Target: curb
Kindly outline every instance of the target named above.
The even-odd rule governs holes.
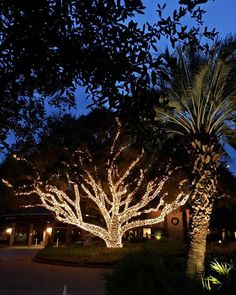
[[[90,268],[105,268],[109,269],[113,268],[116,264],[115,263],[109,264],[110,263],[105,264],[95,263],[84,263],[70,262],[59,260],[52,260],[46,259],[34,258],[31,260],[37,263],[47,264],[54,265],[58,265],[72,267]]]

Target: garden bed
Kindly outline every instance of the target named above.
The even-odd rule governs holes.
[[[169,256],[184,257],[184,253],[186,252],[186,246],[180,242],[171,240],[164,239],[156,242],[155,240],[145,242],[125,244],[123,248],[115,249],[106,248],[103,244],[96,244],[88,246],[84,246],[80,245],[64,247],[47,247],[38,252],[36,256],[36,261],[51,263],[65,264],[72,265],[99,265],[110,266],[115,264],[122,260],[125,255],[131,252],[137,251],[141,251],[146,248],[149,249],[154,249],[157,253],[162,255]]]

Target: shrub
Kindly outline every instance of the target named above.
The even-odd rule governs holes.
[[[215,259],[209,263],[209,268],[206,275],[202,278],[202,284],[207,293],[212,294],[227,295],[231,295],[235,294],[236,286],[236,271],[235,267],[236,267],[235,263],[233,260],[227,261],[227,259],[223,259],[221,262],[219,259]]]
[[[105,274],[106,286],[106,295],[154,295],[174,295],[180,294],[182,295],[187,294],[196,295],[204,294],[200,283],[185,279],[184,266],[184,262],[182,258],[167,256],[161,256],[153,249],[146,249],[142,251],[134,253],[129,253],[117,266],[114,270]]]

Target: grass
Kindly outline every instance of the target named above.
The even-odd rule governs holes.
[[[183,257],[185,252],[186,248],[181,242],[164,239],[158,241],[155,240],[132,244],[126,244],[123,248],[117,249],[111,249],[107,248],[102,244],[96,244],[89,246],[83,246],[79,245],[66,247],[47,247],[42,250],[38,252],[36,258],[43,260],[57,261],[61,261],[70,263],[93,264],[115,264],[122,260],[123,257],[131,252],[137,251],[138,252],[144,249],[155,249],[155,252],[161,255],[170,256]]]
[[[125,244],[123,248],[117,249],[112,249],[106,248],[103,243],[98,243],[88,246],[77,245],[65,247],[65,246],[54,248],[56,247],[47,247],[42,250],[38,252],[36,258],[43,260],[65,262],[69,263],[92,264],[106,264],[110,265],[115,264],[123,259],[123,257],[131,252],[139,252],[145,249],[150,249],[155,251],[155,253],[166,256],[176,257],[184,260],[187,256],[186,257],[187,250],[187,246],[179,241],[167,239],[164,238],[158,241],[156,240],[147,240],[143,242],[140,242]],[[206,260],[211,260],[213,256],[213,258],[218,258],[218,256],[231,257],[236,257],[236,249],[233,251],[221,251],[221,249],[216,248],[212,249],[212,247],[208,248]]]

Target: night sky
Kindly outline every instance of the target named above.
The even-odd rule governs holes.
[[[222,38],[230,34],[235,34],[236,22],[236,0],[210,0],[207,4],[200,6],[206,10],[204,17],[204,25],[211,29],[215,27],[217,32],[219,32],[219,37]],[[146,8],[145,11],[145,15],[136,15],[135,19],[139,22],[140,26],[146,22],[155,23],[157,15],[156,11],[157,7],[157,3],[164,4],[166,1],[167,5],[165,11],[165,16],[171,14],[174,9],[178,7],[178,0],[143,0],[143,3]],[[74,116],[79,116],[83,114],[87,114],[90,110],[86,107],[91,104],[92,101],[90,99],[86,99],[86,95],[83,88],[81,87],[77,89],[77,104],[75,109],[71,109],[70,111]],[[230,169],[236,176],[236,151],[231,147],[226,145],[226,150],[230,156],[229,163]],[[164,39],[158,45],[159,53],[166,47],[167,43]],[[51,107],[47,107],[47,114],[52,114],[53,112],[57,112],[57,110]],[[191,25],[192,21],[188,17],[184,20],[186,25],[187,24]]]
[[[205,25],[210,29],[216,28],[217,32],[219,32],[219,37],[222,38],[230,34],[235,34],[236,22],[236,0],[210,0],[207,4],[200,6],[206,10],[204,17]],[[156,11],[157,7],[157,3],[164,4],[162,3],[168,2],[165,11],[166,15],[171,14],[174,9],[178,7],[178,0],[143,0],[143,3],[146,8],[145,11],[145,15],[137,15],[136,20],[141,24],[148,22],[152,23],[156,21],[157,14]],[[85,114],[89,111],[85,107],[91,103],[91,101],[85,99],[85,95],[83,89],[78,89],[78,94],[77,109],[73,111],[75,115],[76,114]],[[165,48],[166,42],[162,41],[160,45],[160,51]],[[185,18],[186,24],[190,24],[191,20]]]
[[[204,17],[204,23],[209,29],[213,29],[215,27],[217,32],[219,32],[219,37],[222,38],[230,34],[236,34],[236,0],[211,0],[206,4],[201,6],[206,10]],[[143,0],[143,3],[146,8],[146,15],[137,17],[140,23],[145,23],[145,21],[154,22],[156,17],[156,12],[157,3],[167,3],[166,10],[165,8],[166,14],[170,14],[177,6],[178,0],[169,0],[165,1],[155,0]],[[229,161],[230,169],[236,176],[236,151],[231,147],[226,145],[226,150],[229,154],[231,159]],[[191,20],[186,18],[186,24],[191,24]],[[163,48],[165,45],[163,43]]]
[[[236,22],[236,0],[211,0],[206,4],[201,6],[206,10],[206,14],[204,16],[205,25],[210,29],[216,28],[216,31],[219,32],[219,37],[222,38],[230,34],[235,34]],[[178,1],[176,0],[169,0],[165,1],[155,0],[143,0],[143,3],[146,8],[145,15],[137,15],[136,19],[140,24],[144,24],[146,22],[152,23],[155,22],[157,15],[156,13],[157,3],[164,4],[162,3],[168,2],[165,11],[166,15],[171,14],[174,9],[178,7],[177,5]],[[85,99],[86,95],[81,87],[77,92],[78,93],[77,106],[75,110],[72,110],[72,113],[76,115],[81,114],[85,114],[89,111],[85,107],[91,103],[91,101]],[[229,154],[231,159],[229,161],[230,169],[236,176],[236,151],[229,146],[226,146],[226,149]],[[159,45],[161,51],[166,47],[166,41],[163,40]],[[186,24],[191,24],[191,19],[185,19]]]
[[[207,4],[201,5],[201,6],[206,12],[204,17],[205,23],[209,28],[214,28],[214,26],[221,36],[225,37],[224,36],[228,34],[235,34],[236,22],[236,0],[209,0]],[[151,22],[155,21],[156,15],[155,11],[156,11],[157,3],[164,4],[166,1],[167,5],[165,10],[168,15],[177,7],[178,0],[166,0],[168,1],[160,0],[143,0],[143,3],[146,8],[146,15],[143,17],[138,16],[138,19],[145,22],[145,19]],[[189,23],[192,21],[188,18],[185,23]]]

